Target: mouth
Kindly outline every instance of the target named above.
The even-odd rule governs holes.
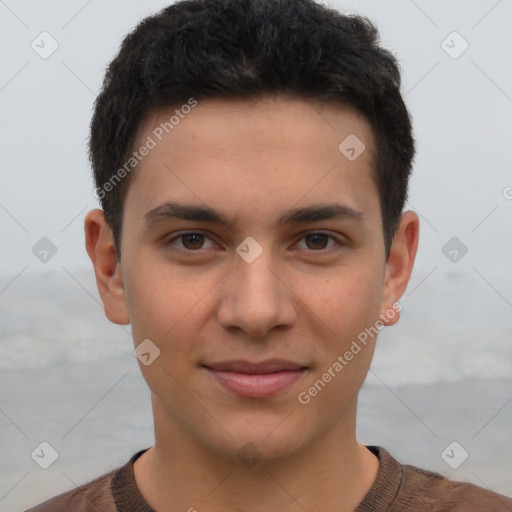
[[[202,365],[215,379],[221,386],[239,396],[251,398],[266,398],[277,394],[287,389],[301,378],[309,368],[290,361],[275,359],[257,363],[239,360],[235,360]]]

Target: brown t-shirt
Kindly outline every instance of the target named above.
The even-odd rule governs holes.
[[[452,481],[436,473],[408,465],[402,465],[383,448],[375,446],[366,446],[379,458],[379,468],[377,477],[373,485],[354,512],[364,512],[512,512],[512,499],[492,492],[468,483]],[[123,466],[71,491],[67,492],[25,512],[155,512],[147,503],[137,487],[133,470],[133,462],[148,449],[138,452]]]

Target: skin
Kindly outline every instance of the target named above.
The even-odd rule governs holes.
[[[313,106],[302,100],[278,97],[254,101],[202,100],[139,164],[125,196],[120,262],[101,209],[91,211],[85,219],[86,245],[96,272],[97,285],[109,320],[121,324],[131,323],[135,346],[148,338],[160,349],[160,356],[149,365],[138,364],[151,391],[156,444],[133,465],[137,485],[149,505],[160,512],[175,510],[222,511],[353,511],[374,483],[378,470],[378,459],[355,438],[357,396],[371,363],[376,336],[305,406],[298,401],[298,394],[309,389],[350,347],[359,334],[382,318],[383,325],[393,325],[400,316],[393,306],[403,294],[410,277],[418,243],[419,219],[414,212],[405,212],[386,260],[378,191],[372,178],[373,140],[369,124],[353,108],[330,104]],[[272,358],[289,359],[309,368],[292,386],[269,398],[239,397],[219,384],[201,365],[233,359],[260,361]],[[230,227],[208,222],[159,217],[148,224],[144,215],[167,201],[206,206],[222,212],[232,223]],[[336,218],[283,226],[277,220],[290,209],[337,202],[361,213],[361,218]],[[158,124],[167,120],[174,110],[153,112],[142,122],[135,147],[140,147]],[[349,161],[337,147],[350,134],[355,134],[367,148],[355,161]],[[264,250],[256,260],[248,264],[235,250],[250,235]],[[250,445],[255,453],[254,464],[249,467],[239,452]],[[174,238],[190,230],[206,238]],[[307,236],[319,232],[329,235],[318,238]]]

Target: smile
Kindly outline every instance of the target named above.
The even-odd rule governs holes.
[[[287,389],[300,379],[307,371],[306,367],[288,361],[276,360],[271,360],[263,363],[251,363],[243,361],[233,361],[203,366],[222,386],[235,394],[239,396],[251,398],[263,398],[272,396]]]

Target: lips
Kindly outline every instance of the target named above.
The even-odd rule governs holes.
[[[272,396],[287,389],[304,375],[308,368],[297,363],[280,359],[272,359],[261,362],[252,362],[240,360],[234,360],[208,364],[203,366],[215,380],[225,388],[239,396],[254,398],[263,398]]]
[[[268,374],[283,371],[291,371],[298,370],[304,367],[299,364],[285,360],[277,359],[273,359],[257,363],[249,362],[241,360],[235,360],[205,365],[210,368],[219,371],[229,371],[251,375],[258,374]]]

